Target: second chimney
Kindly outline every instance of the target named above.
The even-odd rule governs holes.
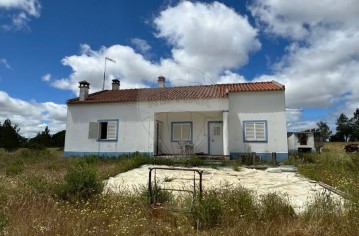
[[[120,81],[117,79],[113,79],[112,82],[112,90],[119,90],[120,88]]]
[[[158,87],[161,88],[165,87],[165,77],[163,76],[159,76],[158,79]]]
[[[79,83],[80,92],[79,96],[79,100],[82,101],[86,100],[88,96],[90,83],[89,83],[85,80],[81,81]]]

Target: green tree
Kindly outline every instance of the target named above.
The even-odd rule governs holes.
[[[352,138],[351,136],[352,141],[358,141],[359,139],[359,108],[357,108],[353,115],[353,116],[350,120],[350,121],[352,128]]]
[[[338,118],[336,124],[337,125],[336,129],[337,133],[336,136],[342,141],[348,142],[352,134],[352,126],[350,121],[346,115],[342,113]]]
[[[34,144],[39,145],[45,147],[49,147],[53,146],[53,143],[52,138],[50,133],[50,129],[46,126],[44,131],[40,132],[33,138],[29,140],[30,146]]]
[[[24,139],[19,133],[20,129],[19,129],[17,124],[13,125],[11,121],[8,119],[6,119],[1,127],[0,138],[0,145],[7,151],[12,151],[16,150]]]
[[[65,137],[65,130],[63,130],[57,133],[52,136],[52,140],[55,147],[64,147]]]
[[[327,140],[331,137],[332,133],[332,132],[326,122],[321,121],[317,123],[317,126],[316,131],[321,133],[322,136],[325,142]]]

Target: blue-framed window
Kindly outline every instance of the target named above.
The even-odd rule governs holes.
[[[192,142],[192,136],[193,132],[192,127],[192,122],[191,122],[185,121],[187,122],[171,122],[171,141],[174,142],[184,141],[188,142]]]
[[[89,139],[96,139],[99,141],[116,141],[118,137],[118,120],[100,120],[96,122],[90,122],[89,125]]]
[[[268,141],[267,122],[266,120],[256,120],[252,121],[243,121],[243,128],[244,142],[266,142]]]

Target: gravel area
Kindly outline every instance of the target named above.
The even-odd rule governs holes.
[[[259,170],[240,167],[238,171],[234,171],[232,168],[224,167],[226,168],[218,167],[217,169],[209,168],[192,168],[203,170],[203,190],[218,188],[231,188],[241,186],[252,191],[259,196],[271,192],[275,192],[288,198],[290,203],[296,212],[302,212],[305,208],[307,204],[314,200],[316,195],[324,192],[329,194],[334,198],[338,200],[343,200],[340,196],[322,187],[316,182],[307,179],[295,172],[295,168],[288,167],[270,168],[266,170]],[[120,174],[107,180],[105,184],[105,192],[134,191],[144,187],[146,188],[148,184],[149,167],[165,167],[163,166],[144,165],[139,168]],[[197,184],[200,176],[191,171],[171,170],[157,170],[152,172],[157,181],[157,184],[164,188],[168,188],[185,189],[189,190],[193,189],[193,178],[195,178]]]

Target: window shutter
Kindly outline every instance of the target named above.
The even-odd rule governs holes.
[[[266,140],[266,136],[265,131],[266,133],[265,127],[265,123],[263,122],[259,122],[255,124],[256,140],[259,141],[264,141]]]
[[[89,125],[89,131],[88,138],[91,139],[97,139],[98,137],[99,126],[98,122],[90,122]]]
[[[254,141],[255,139],[255,126],[254,122],[249,122],[245,123],[245,140],[248,141]]]
[[[108,122],[107,131],[107,139],[109,139],[113,140],[117,138],[117,122]]]

